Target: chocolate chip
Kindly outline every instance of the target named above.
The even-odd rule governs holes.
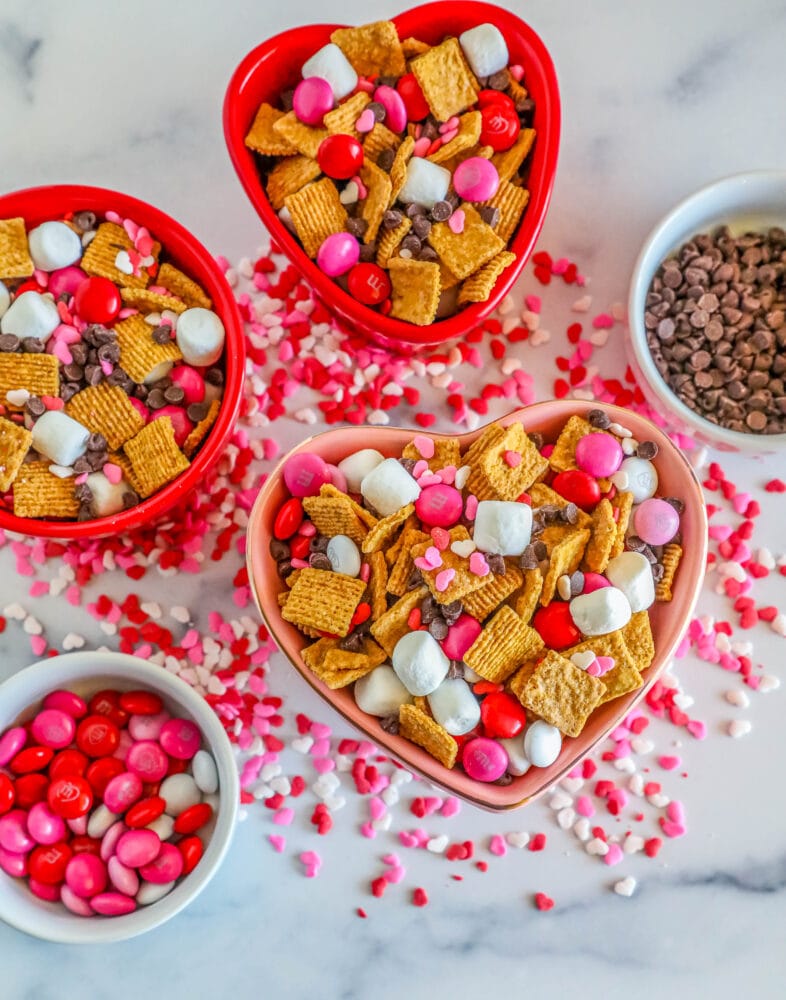
[[[604,410],[594,409],[589,411],[587,418],[589,423],[595,428],[604,429],[608,428],[612,422]]]
[[[20,340],[15,334],[2,334],[0,337],[0,352],[16,352],[20,346]]]
[[[79,456],[73,464],[74,473],[78,476],[86,473],[88,474],[93,471],[91,464],[86,456]]]
[[[163,345],[168,344],[172,338],[172,328],[168,325],[164,324],[155,328],[152,333],[152,339],[156,344]]]
[[[370,263],[375,261],[377,252],[376,240],[375,242],[361,244],[359,254],[359,261],[366,263]]]
[[[92,230],[96,227],[97,218],[94,212],[85,210],[77,212],[72,216],[72,221],[77,228],[83,232],[87,232]]]
[[[446,621],[442,618],[435,618],[429,623],[428,628],[431,635],[438,641],[445,639],[448,633],[448,626]]]
[[[363,640],[362,636],[356,632],[353,632],[339,640],[339,648],[345,651],[354,652],[361,652],[363,648]]]
[[[651,460],[657,456],[659,449],[656,443],[648,440],[640,443],[637,448],[637,457],[647,460]]]
[[[117,363],[120,359],[120,346],[115,342],[100,345],[98,349],[98,357],[99,361],[112,364]]]
[[[463,606],[460,600],[455,600],[447,604],[441,606],[442,615],[448,624],[451,625],[456,622],[463,612]]]
[[[381,718],[379,723],[382,730],[391,735],[397,735],[399,731],[399,720],[397,715],[392,715]]]
[[[435,203],[431,211],[431,219],[435,222],[442,222],[448,220],[452,214],[453,209],[450,203],[446,200],[442,200]]]
[[[505,773],[495,780],[493,784],[503,787],[509,786],[513,780],[513,776],[509,772],[505,772]]]
[[[510,84],[511,77],[508,69],[505,68],[491,75],[488,79],[487,85],[489,89],[500,91],[506,90]]]
[[[427,210],[423,205],[413,202],[408,205],[406,209],[406,215],[408,218],[413,219],[418,216],[427,214]]]
[[[84,371],[84,377],[88,386],[97,386],[104,380],[105,376],[102,368],[98,365],[86,365]]]
[[[309,549],[310,553],[318,553],[316,552],[326,553],[329,542],[329,538],[322,535],[316,535],[311,538]]]
[[[95,432],[89,435],[86,447],[88,452],[106,452],[108,445],[106,438],[101,433]]]
[[[536,554],[535,544],[528,544],[519,559],[519,566],[523,569],[533,569],[537,568],[539,564],[539,560]]]
[[[269,545],[269,553],[276,562],[289,558],[290,554],[290,547],[286,542],[276,539],[271,539]]]
[[[42,415],[46,411],[46,407],[40,398],[36,396],[30,396],[25,405],[25,409],[28,414],[33,417],[36,418]]]
[[[365,235],[368,228],[368,220],[358,217],[349,217],[346,222],[345,227],[346,231],[357,238],[358,240],[362,240]]]
[[[282,578],[287,577],[292,572],[293,568],[291,561],[288,558],[277,562],[277,573]]]
[[[432,224],[426,216],[416,216],[412,223],[412,232],[421,240],[425,240],[430,233]]]
[[[156,388],[149,392],[146,402],[149,408],[155,410],[160,409],[167,405],[167,401],[164,392],[157,388]]]
[[[215,367],[211,367],[205,374],[205,380],[208,384],[219,387],[224,385],[224,374],[221,368]]]
[[[491,554],[486,557],[487,563],[491,572],[495,575],[504,576],[506,572],[506,565],[503,556],[499,554]]]
[[[377,166],[385,172],[389,172],[393,164],[395,157],[395,152],[391,149],[383,149],[379,154],[377,158]]]
[[[421,241],[415,233],[410,232],[407,236],[405,236],[400,245],[400,249],[403,251],[409,251],[410,254],[415,255],[421,250]]]
[[[464,666],[463,661],[455,660],[451,660],[449,666],[447,676],[448,679],[463,679],[464,675]]]
[[[43,341],[34,337],[26,337],[21,342],[21,346],[24,353],[36,354],[43,353],[45,346]]]
[[[389,209],[384,214],[382,221],[382,225],[384,229],[391,230],[396,229],[401,223],[404,217],[402,212],[396,209]]]
[[[430,262],[437,261],[439,258],[435,250],[430,245],[424,245],[417,255],[417,260],[421,261]]]
[[[482,206],[479,210],[479,214],[482,221],[494,229],[498,225],[500,218],[500,212],[497,207],[489,206]]]
[[[570,501],[562,510],[562,519],[567,523],[574,526],[578,520],[579,513],[577,505]]]

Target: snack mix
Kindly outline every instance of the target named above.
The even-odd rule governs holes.
[[[332,690],[352,685],[356,704],[384,727],[420,745],[448,769],[459,763],[472,779],[507,783],[533,766],[547,767],[559,758],[563,736],[577,737],[596,707],[639,688],[655,653],[648,609],[655,601],[669,601],[682,552],[680,541],[681,500],[658,497],[657,445],[650,441],[638,442],[602,410],[590,410],[587,419],[573,415],[550,445],[518,423],[489,425],[462,454],[458,441],[417,434],[397,458],[364,448],[331,467],[311,451],[295,454],[283,466],[283,479],[290,495],[277,512],[269,549],[286,586],[279,596],[282,617],[309,638],[301,659]]]
[[[500,274],[516,260],[507,248],[530,198],[525,183],[528,157],[535,141],[534,104],[523,84],[523,67],[511,63],[506,42],[500,30],[487,22],[432,46],[415,38],[400,39],[394,23],[385,21],[359,27],[336,29],[327,44],[304,63],[297,87],[281,94],[279,108],[263,102],[245,140],[258,155],[269,202],[323,272],[334,279],[357,301],[398,319],[422,326],[454,313],[465,304],[486,301]]]
[[[162,247],[145,228],[109,212],[103,220],[87,209],[27,229],[24,218],[0,219],[0,506],[26,518],[85,520],[113,515],[148,498],[186,469],[219,413],[224,374],[220,365],[226,332],[203,288],[171,263],[161,259]]]

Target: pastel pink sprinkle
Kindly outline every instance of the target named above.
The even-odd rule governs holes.
[[[506,450],[504,453],[504,460],[509,467],[516,468],[521,464],[522,458],[520,453],[512,450]]]
[[[449,533],[446,529],[439,527],[433,527],[431,530],[431,536],[434,543],[438,550],[443,551],[447,549],[450,544],[451,538]]]
[[[677,768],[681,765],[681,759],[679,756],[667,755],[662,755],[658,757],[658,764],[665,770],[673,770]]]
[[[507,846],[503,836],[496,834],[490,838],[489,851],[496,856],[503,857],[507,852]]]
[[[534,313],[541,313],[542,303],[540,296],[530,294],[525,297],[525,304],[527,309]]]
[[[286,844],[286,840],[284,836],[276,834],[269,834],[267,839],[276,852],[281,853],[285,850]]]
[[[114,463],[107,462],[103,465],[102,470],[107,479],[114,485],[116,485],[120,483],[122,479],[122,469]]]
[[[607,852],[603,857],[604,863],[609,866],[613,866],[618,864],[623,860],[624,854],[620,845],[615,843],[611,843]]]
[[[294,811],[290,808],[282,808],[275,812],[273,816],[273,823],[280,826],[287,826],[291,824],[294,818]]]
[[[461,802],[454,796],[449,796],[444,801],[440,811],[441,815],[448,818],[457,815],[461,810]]]
[[[372,110],[368,108],[366,108],[357,119],[355,123],[355,129],[359,132],[363,133],[370,132],[374,127],[376,119]]]
[[[452,214],[448,220],[448,225],[451,231],[455,234],[460,234],[463,232],[465,223],[465,212],[461,209],[456,209]]]
[[[435,444],[433,439],[425,435],[416,434],[413,439],[413,443],[424,459],[431,459],[435,453]]]
[[[486,576],[490,572],[488,564],[484,555],[480,552],[476,550],[471,555],[469,561],[469,566],[470,572],[477,576],[481,577]]]
[[[446,591],[456,574],[455,570],[451,568],[448,568],[437,574],[435,581],[435,587],[440,593]]]
[[[690,720],[686,725],[686,728],[693,737],[698,740],[702,740],[706,738],[707,734],[707,726],[702,720]]]
[[[413,149],[413,156],[422,157],[426,156],[431,146],[431,139],[427,136],[422,136],[416,140]]]
[[[464,509],[465,517],[469,520],[474,520],[477,512],[478,500],[472,493],[467,498],[465,504],[465,511]]]

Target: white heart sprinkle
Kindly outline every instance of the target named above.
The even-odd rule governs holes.
[[[625,897],[631,897],[634,893],[637,886],[637,882],[635,878],[631,876],[628,876],[614,884],[614,892],[618,895]]]
[[[212,675],[208,681],[207,688],[208,693],[221,696],[226,692],[226,688],[219,678],[213,675]]]
[[[448,835],[444,834],[433,838],[427,841],[426,847],[431,853],[440,854],[444,852],[448,846],[449,840]]]
[[[748,695],[742,690],[731,689],[725,692],[725,699],[728,703],[741,708],[746,708],[749,706],[750,702]]]
[[[346,804],[346,798],[342,796],[331,796],[324,797],[324,803],[332,812],[336,812],[343,808]]]
[[[572,311],[582,313],[589,311],[592,304],[592,296],[588,295],[584,295],[574,302],[571,307]]]
[[[468,465],[463,465],[457,471],[454,480],[455,487],[460,490],[465,486],[471,472],[471,467]]]
[[[572,805],[573,800],[571,796],[561,789],[556,789],[549,801],[549,807],[553,810],[557,811]]]
[[[644,838],[638,835],[631,834],[623,841],[623,849],[626,854],[632,854],[637,853],[644,849],[645,843]]]
[[[30,394],[28,390],[21,388],[9,390],[6,394],[6,399],[12,406],[23,407],[30,398]]]
[[[575,795],[584,785],[584,779],[577,777],[565,778],[561,783],[562,788],[571,795]]]
[[[571,660],[579,669],[586,670],[596,659],[596,655],[592,650],[587,650],[572,654]]]
[[[70,631],[64,638],[62,644],[63,651],[68,651],[78,649],[84,646],[86,640],[84,637]]]
[[[522,832],[510,832],[505,835],[505,839],[509,846],[521,849],[525,847],[529,843],[530,837],[529,833],[521,831]]]
[[[575,811],[571,808],[564,808],[557,813],[557,823],[562,830],[566,830],[570,829],[574,822],[576,816]]]
[[[592,332],[589,337],[590,342],[597,347],[603,347],[607,343],[609,335],[609,329],[600,329]]]
[[[587,843],[585,849],[588,854],[596,856],[605,856],[609,850],[609,844],[601,838],[595,837]]]
[[[308,735],[291,740],[290,746],[296,751],[302,754],[308,753],[314,742],[313,738]]]
[[[542,329],[538,329],[533,331],[529,339],[529,342],[532,347],[537,347],[549,342],[551,338],[550,332]]]
[[[752,729],[752,723],[746,720],[734,720],[728,724],[728,735],[735,739],[740,738],[750,733]]]
[[[127,251],[122,250],[117,253],[114,264],[117,269],[123,273],[129,275],[133,274],[134,269]]]
[[[591,827],[589,819],[585,817],[580,817],[574,825],[573,830],[579,840],[584,842],[590,839],[591,833]]]
[[[563,575],[558,578],[557,585],[557,591],[562,600],[567,601],[571,599],[571,584],[570,577],[566,575]]]
[[[468,558],[475,551],[476,547],[474,540],[470,539],[466,539],[452,542],[450,548],[452,552],[462,558]]]

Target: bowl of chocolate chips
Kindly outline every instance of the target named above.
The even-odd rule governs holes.
[[[650,233],[635,264],[630,290],[628,354],[649,402],[676,429],[720,450],[768,455],[786,449],[786,171],[756,171],[723,178],[694,193],[671,210]]]

